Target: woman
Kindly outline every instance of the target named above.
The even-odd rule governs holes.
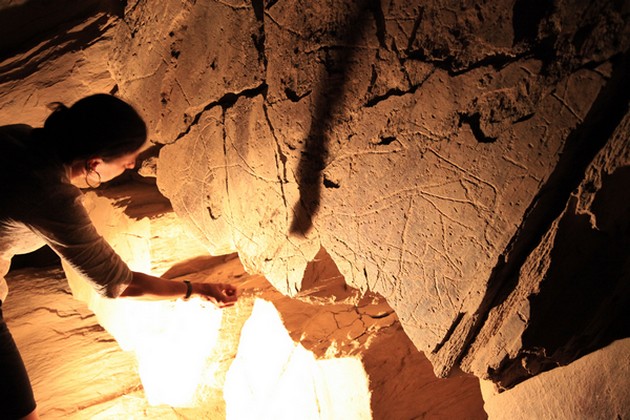
[[[101,295],[110,298],[129,297],[145,299],[165,299],[188,298],[194,294],[211,301],[221,307],[233,304],[237,298],[236,290],[232,285],[182,282],[171,281],[138,272],[132,272],[121,259],[96,231],[80,201],[81,193],[78,187],[95,186],[112,179],[129,169],[133,168],[147,136],[145,123],[131,106],[111,95],[97,94],[78,101],[70,109],[59,103],[41,128],[18,125],[0,127],[0,183],[2,187],[0,206],[0,419],[38,418],[31,386],[22,360],[1,313],[2,303],[7,297],[8,289],[4,276],[8,271],[13,255],[31,252],[46,244],[82,274]]]

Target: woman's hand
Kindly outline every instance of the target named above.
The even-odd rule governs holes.
[[[235,286],[229,284],[219,283],[192,283],[193,292],[193,296],[197,295],[206,300],[211,302],[220,308],[228,307],[234,305],[238,298],[237,294],[237,290]]]

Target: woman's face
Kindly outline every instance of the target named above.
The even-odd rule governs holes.
[[[120,175],[127,169],[132,169],[136,166],[136,161],[141,150],[139,150],[119,157],[105,161],[103,159],[97,158],[90,160],[89,164],[90,168],[97,172],[100,176],[101,182],[107,182]]]

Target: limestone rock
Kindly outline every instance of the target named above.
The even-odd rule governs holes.
[[[591,20],[541,8],[536,19],[526,25],[521,3],[511,11],[505,3],[479,6],[459,5],[456,18],[450,8],[433,2],[423,6],[390,2],[367,8],[349,1],[334,14],[330,3],[302,4],[294,9],[283,3],[250,7],[260,26],[248,26],[252,39],[262,40],[266,86],[245,91],[228,102],[209,102],[180,140],[161,149],[158,182],[163,193],[173,200],[176,210],[216,254],[237,251],[249,271],[262,272],[280,290],[291,296],[300,290],[301,271],[321,245],[332,255],[350,285],[364,291],[373,290],[385,296],[399,315],[406,332],[418,348],[428,352],[439,374],[447,374],[464,350],[493,270],[519,228],[528,208],[554,170],[568,135],[583,123],[591,107],[607,82],[606,65],[593,61],[610,59],[614,51],[585,45],[577,52],[565,46],[571,39],[552,25],[565,25],[575,31],[601,27]],[[622,48],[628,44],[626,31],[616,25],[609,35]],[[623,19],[618,9],[606,6],[609,19]],[[145,83],[155,79],[171,84],[169,77],[150,74]],[[563,64],[548,59],[553,50],[567,61]],[[579,66],[590,61],[592,69]]]
[[[138,105],[151,128],[151,138],[158,143],[171,143],[189,130],[191,125],[195,124],[206,107],[233,101],[233,97],[244,91],[257,88],[263,83],[262,64],[259,60],[258,41],[254,38],[258,33],[260,24],[250,5],[236,1],[188,3],[175,0],[157,3],[139,2],[126,10],[124,22],[118,25],[109,63],[122,95],[135,101]]]
[[[542,374],[518,385],[508,392],[497,393],[491,382],[484,383],[482,387],[485,402],[484,407],[490,419],[511,419],[518,420],[546,418],[566,419],[589,418],[627,418],[630,414],[630,394],[626,385],[629,372],[628,354],[630,353],[630,340],[626,338],[615,342],[570,364]]]
[[[179,216],[176,230],[186,226],[201,243],[201,248],[216,255],[237,252],[248,272],[264,274],[278,291],[308,302],[317,297],[303,274],[324,248],[347,284],[334,286],[341,296],[349,289],[383,296],[415,347],[426,352],[438,376],[447,376],[462,360],[464,368],[508,388],[559,363],[569,363],[627,334],[616,322],[616,303],[627,301],[627,209],[628,163],[620,145],[626,144],[630,29],[627,3],[602,0],[578,3],[560,0],[552,4],[529,0],[482,2],[441,1],[319,2],[294,1],[128,2],[124,11],[104,0],[88,12],[79,5],[84,22],[72,21],[57,32],[39,33],[29,41],[7,38],[5,43],[22,42],[0,61],[0,106],[2,123],[42,123],[46,101],[61,100],[68,103],[94,91],[112,91],[136,105],[147,119],[152,141],[162,147],[157,162],[157,183]],[[356,338],[363,325],[347,311],[328,310],[312,315]],[[596,291],[578,301],[594,310],[584,314],[561,292],[585,281]],[[128,227],[142,230],[141,240],[153,240],[145,222],[129,223],[118,209],[112,213]],[[606,287],[593,288],[599,267],[605,267]],[[579,340],[570,325],[577,316],[587,336]],[[554,320],[552,332],[545,332],[546,313],[563,313]],[[0,9],[5,16],[24,8]]]
[[[322,243],[338,263],[349,282],[356,287],[375,290],[384,295],[399,315],[406,330],[416,345],[426,351],[439,350],[439,344],[460,313],[474,312],[479,304],[497,257],[508,243],[532,198],[554,166],[565,126],[576,122],[576,118],[567,118],[563,105],[552,97],[544,98],[534,117],[504,132],[495,143],[478,143],[470,131],[459,129],[454,119],[458,103],[466,103],[465,92],[473,91],[472,84],[484,73],[463,75],[444,84],[444,74],[439,70],[412,95],[391,100],[365,112],[356,131],[359,135],[338,154],[324,172],[324,176],[336,180],[340,187],[323,189],[323,206],[315,222],[320,232],[334,232],[334,235],[323,235]],[[551,122],[545,141],[524,141],[522,133],[546,125],[545,120]],[[391,132],[396,125],[395,140],[384,142],[373,133]],[[583,79],[600,87],[602,79],[585,74]],[[508,80],[516,70],[508,66],[503,72]],[[418,121],[423,121],[427,132],[414,128]],[[392,169],[386,172],[381,170],[384,161]]]
[[[310,266],[307,283],[319,286],[312,290],[310,305],[281,295],[261,276],[249,276],[235,256],[197,259],[195,264],[181,262],[173,271],[197,281],[232,281],[248,292],[237,306],[226,311],[216,346],[208,356],[194,406],[181,408],[149,404],[138,373],[138,363],[134,353],[122,351],[119,344],[101,327],[86,306],[72,297],[62,272],[58,269],[40,271],[24,270],[12,273],[10,278],[11,294],[3,309],[29,370],[41,416],[45,418],[106,418],[132,416],[136,418],[243,418],[228,415],[252,406],[253,399],[244,407],[245,390],[253,390],[257,377],[261,377],[267,359],[249,371],[250,384],[246,381],[238,383],[237,395],[232,394],[224,399],[223,385],[237,353],[243,326],[251,316],[256,301],[261,298],[274,308],[276,318],[295,347],[300,346],[304,354],[324,363],[352,359],[364,370],[358,380],[369,380],[368,405],[368,418],[385,419],[396,413],[404,417],[424,414],[437,417],[464,415],[472,420],[485,418],[477,379],[469,376],[446,379],[435,378],[430,364],[406,337],[390,308],[379,297],[373,296],[356,305],[357,291],[346,290],[332,299],[330,283],[338,284],[328,258],[320,254],[320,263]],[[332,310],[340,320],[343,312],[348,326],[359,325],[350,335],[348,327],[339,329],[335,320],[324,321],[322,316]],[[277,353],[284,349],[274,340],[265,340],[255,334],[243,341],[254,341],[256,346],[265,345]],[[291,405],[283,398],[284,406],[270,412],[277,419],[284,413],[303,413],[302,407]],[[181,358],[160,360],[163,367],[174,363],[182,371]],[[316,367],[313,373],[303,368],[301,376],[312,379],[318,377]],[[418,399],[418,389],[431,389],[424,398]],[[312,386],[312,382],[296,381],[293,386]],[[320,394],[322,407],[332,400]],[[272,404],[256,406],[263,410],[274,410]],[[265,395],[253,394],[261,403],[268,399]],[[345,418],[357,418],[358,411],[350,411]],[[264,357],[264,353],[250,350],[250,355]],[[308,391],[301,398],[318,397]],[[338,409],[355,408],[344,403]],[[198,331],[200,336],[208,335],[208,331]],[[296,380],[287,374],[284,381]],[[334,392],[336,384],[324,392]],[[395,349],[396,357],[392,357],[391,349]],[[270,332],[264,325],[261,332]],[[132,317],[126,323],[137,322]],[[357,380],[346,376],[345,380]]]
[[[628,287],[628,222],[630,213],[629,200],[619,197],[629,197],[627,190],[630,159],[630,114],[626,114],[610,139],[586,169],[584,178],[569,200],[563,212],[553,223],[551,228],[523,265],[515,288],[502,304],[492,310],[464,362],[464,367],[480,377],[491,379],[504,389],[512,386],[541,372],[567,364],[582,356],[627,336],[630,332],[624,320],[630,316],[630,291]]]
[[[158,168],[158,185],[171,200],[176,211],[189,221],[193,229],[215,255],[237,251],[246,267],[250,272],[263,273],[287,293],[292,294],[298,290],[306,265],[315,255],[320,247],[316,234],[301,237],[288,234],[292,218],[288,204],[299,198],[296,182],[289,182],[290,173],[285,166],[286,159],[279,147],[265,115],[265,109],[261,99],[241,99],[225,113],[218,106],[205,114],[199,126],[202,130],[195,129],[175,144],[164,147],[160,153],[161,164]]]
[[[2,309],[7,323],[25,362],[37,401],[39,413],[43,418],[71,416],[84,407],[103,403],[127,394],[132,398],[139,388],[139,380],[134,365],[133,354],[121,352],[117,343],[98,323],[95,316],[84,304],[73,299],[63,272],[57,268],[43,271],[25,270],[12,273],[8,280],[11,291]],[[86,371],[86,366],[93,366],[90,370]]]
[[[41,126],[50,112],[46,105],[55,102],[62,102],[68,105],[90,94],[114,91],[115,83],[105,65],[111,44],[116,18],[103,11],[86,17],[84,21],[67,23],[62,26],[65,30],[36,42],[24,51],[16,52],[13,56],[3,57],[0,66],[0,124],[4,125],[20,123]],[[21,15],[17,22],[25,17]]]

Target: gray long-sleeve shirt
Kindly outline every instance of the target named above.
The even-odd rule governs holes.
[[[9,269],[10,261],[14,255],[31,252],[46,244],[84,276],[102,296],[117,297],[131,281],[132,273],[128,267],[103,238],[98,234],[81,202],[82,195],[79,189],[70,183],[67,167],[36,145],[32,138],[33,129],[25,125],[0,126],[0,300],[4,301],[9,290],[4,277]]]

